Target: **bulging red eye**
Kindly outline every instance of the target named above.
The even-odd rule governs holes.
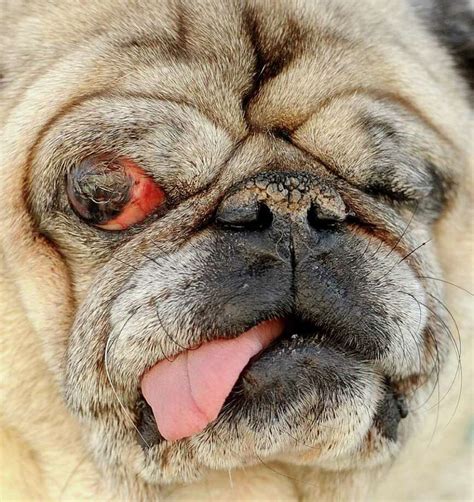
[[[129,159],[98,157],[91,156],[79,163],[67,175],[67,192],[71,206],[77,214],[89,224],[108,230],[123,230],[142,221],[165,202],[165,196],[164,192],[151,177],[146,174],[139,166]]]

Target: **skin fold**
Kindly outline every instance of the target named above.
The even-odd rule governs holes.
[[[182,1],[0,2],[0,280],[0,424],[2,500],[460,500],[470,498],[470,442],[472,438],[472,298],[472,130],[466,30],[460,16],[442,3],[374,0]],[[162,360],[169,362],[212,341],[237,338],[262,323],[277,319],[282,328],[244,368],[215,419],[184,440],[164,441],[141,390],[142,376]]]

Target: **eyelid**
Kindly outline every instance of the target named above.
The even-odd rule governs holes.
[[[87,223],[98,228],[109,231],[117,231],[124,230],[143,221],[159,207],[164,205],[166,198],[165,192],[157,182],[132,160],[127,158],[109,157],[103,155],[88,157],[73,167],[67,175],[66,184],[69,203],[76,214]]]
[[[166,198],[165,194],[161,187],[155,182],[140,168],[134,163],[130,161],[126,161],[127,163],[126,167],[132,175],[134,179],[134,184],[132,188],[130,201],[126,205],[123,211],[115,218],[97,227],[107,230],[123,230],[132,226],[142,221],[154,211],[155,209],[163,204]]]

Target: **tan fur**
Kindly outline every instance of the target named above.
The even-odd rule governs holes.
[[[231,19],[239,10],[224,2],[189,2],[190,17],[210,22],[203,27],[197,22],[191,40],[209,37],[215,42],[201,48],[202,58],[174,66],[148,41],[153,58],[164,57],[164,65],[139,65],[144,54],[133,49],[127,56],[110,46],[149,36],[154,24],[175,31],[175,3],[111,1],[13,2],[0,1],[0,69],[5,68],[6,82],[0,85],[0,231],[0,327],[2,343],[0,354],[1,500],[149,500],[157,494],[141,483],[125,480],[126,488],[110,486],[85,445],[84,431],[66,408],[63,398],[65,347],[77,307],[84,299],[101,258],[98,252],[94,264],[84,259],[91,240],[73,248],[64,221],[47,228],[62,235],[58,241],[68,260],[38,232],[24,201],[26,183],[34,193],[30,205],[49,198],[49,185],[42,180],[54,174],[40,163],[68,143],[70,156],[82,153],[74,135],[78,124],[93,131],[95,110],[108,107],[106,98],[82,113],[82,100],[111,87],[123,93],[154,94],[181,104],[190,102],[200,119],[189,144],[181,145],[174,161],[193,195],[211,183],[216,191],[232,184],[237,171],[243,179],[278,158],[280,162],[293,162],[297,156],[289,148],[269,142],[265,135],[270,128],[294,132],[293,140],[306,152],[321,159],[335,159],[340,171],[358,184],[367,181],[366,167],[374,159],[369,140],[356,122],[354,109],[377,109],[376,100],[392,99],[392,114],[400,113],[396,106],[414,108],[417,119],[407,120],[406,131],[423,142],[410,144],[411,154],[421,150],[463,189],[439,224],[434,237],[445,279],[472,291],[472,184],[471,119],[463,83],[453,70],[450,58],[419,25],[405,2],[388,3],[382,0],[338,1],[339,13],[326,2],[299,1],[289,2],[255,2],[256,7],[276,12],[267,29],[271,37],[287,3],[297,18],[318,22],[316,53],[304,50],[277,78],[269,82],[249,105],[245,117],[240,108],[240,96],[248,86],[242,75],[253,70],[243,50],[230,65],[232,71],[216,66],[209,72],[215,58],[230,42],[220,31],[223,17]],[[160,491],[160,500],[362,500],[370,489],[372,500],[468,500],[472,495],[472,447],[467,436],[472,423],[473,333],[472,296],[450,285],[444,285],[445,299],[459,326],[462,340],[463,389],[458,406],[459,379],[455,365],[442,376],[440,394],[450,391],[437,409],[438,394],[431,397],[433,409],[392,467],[334,472],[269,460],[263,465],[209,472],[203,480],[186,486],[167,486]],[[176,117],[177,108],[150,108],[144,114]],[[199,201],[180,212],[183,221],[207,204]],[[245,141],[240,151],[224,169],[234,141]],[[186,110],[179,124],[185,124],[193,112]],[[173,222],[163,222],[163,232],[172,231]],[[124,99],[124,123],[129,117]],[[230,74],[231,85],[221,87]],[[58,138],[59,124],[66,133]],[[93,38],[106,30],[105,37]]]

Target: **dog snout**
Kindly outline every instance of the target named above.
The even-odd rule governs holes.
[[[262,173],[240,184],[222,201],[217,210],[215,220],[217,224],[227,229],[261,231],[268,229],[282,220],[286,221],[287,225],[296,222],[303,223],[309,228],[316,230],[344,222],[348,213],[345,203],[335,189],[329,187],[327,183],[313,175],[302,172],[278,172],[272,171]]]

